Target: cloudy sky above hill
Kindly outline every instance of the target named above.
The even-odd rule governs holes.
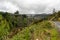
[[[19,10],[20,13],[25,14],[36,14],[47,13],[47,14],[52,12],[52,11],[55,7],[56,11],[60,10],[60,0],[0,0],[0,11],[5,11],[13,13],[18,10]]]

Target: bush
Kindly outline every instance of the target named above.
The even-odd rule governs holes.
[[[9,34],[9,30],[10,30],[8,22],[4,19],[3,18],[1,14],[0,17],[0,40],[1,40],[6,36]]]
[[[45,22],[42,22],[32,25],[29,27],[27,27],[20,32],[11,39],[12,40],[34,40],[38,39],[41,40],[39,39],[46,40],[51,39],[52,40],[57,39],[57,35],[58,33],[56,29],[54,28],[49,28],[53,26],[50,25],[52,24],[47,21],[43,21]],[[44,27],[45,27],[45,28],[44,29]],[[54,32],[54,33],[53,34],[53,32]],[[56,37],[53,37],[54,36]]]

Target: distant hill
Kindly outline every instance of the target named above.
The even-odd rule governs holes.
[[[37,14],[33,16],[35,17],[33,18],[38,19],[44,19],[51,15],[52,14]]]

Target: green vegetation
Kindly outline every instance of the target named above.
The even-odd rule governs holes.
[[[9,33],[9,29],[10,31],[9,23],[5,20],[7,19],[3,19],[2,15],[0,15],[0,40],[3,40],[5,36],[6,37]]]
[[[9,40],[37,40],[35,39],[44,40],[51,40],[49,39],[54,40],[59,39],[57,37],[58,33],[56,29],[57,28],[52,27],[50,22],[46,21],[42,21],[44,22],[41,22],[37,24],[32,25],[29,27],[24,28],[23,30],[18,33],[16,34],[18,35],[13,36],[13,38]],[[50,29],[50,27],[51,27],[51,28]]]
[[[59,34],[60,36],[59,30],[57,30],[57,29],[52,21],[60,21],[60,11],[58,12],[56,12],[52,14],[46,18],[38,20],[33,18],[28,18],[28,16],[19,14],[18,10],[17,12],[16,12],[13,14],[5,12],[0,12],[0,40],[38,40],[36,39],[41,40],[60,40]]]

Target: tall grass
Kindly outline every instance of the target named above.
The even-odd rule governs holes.
[[[44,22],[41,22],[37,24],[32,25],[29,27],[27,27],[21,31],[10,40],[37,40],[35,39],[42,40],[56,40],[57,38],[58,33],[55,27],[54,29],[51,25],[52,24],[47,21],[42,21]]]

